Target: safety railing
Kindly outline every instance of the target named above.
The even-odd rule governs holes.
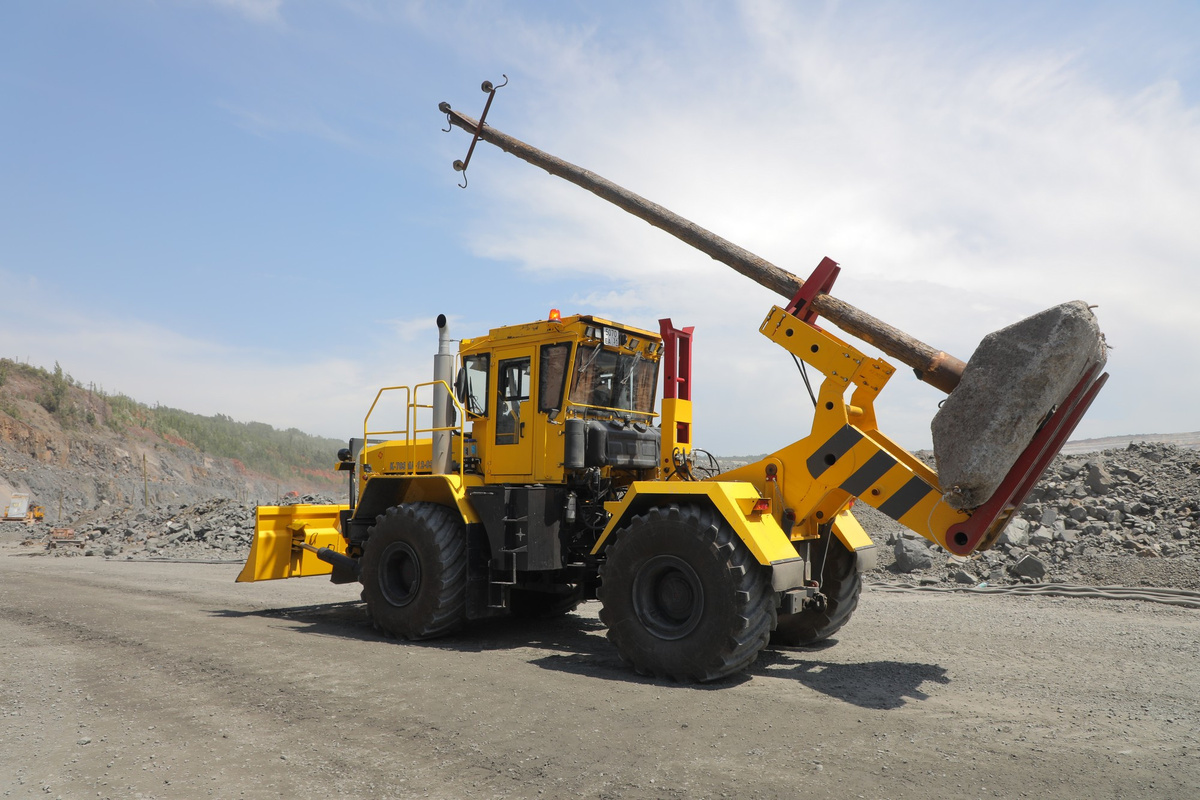
[[[364,419],[364,443],[370,443],[372,437],[395,437],[387,440],[402,446],[400,462],[403,468],[398,470],[388,469],[389,474],[416,475],[418,471],[417,450],[421,434],[429,434],[430,457],[432,466],[434,434],[447,432],[451,438],[449,445],[451,461],[456,465],[456,471],[447,474],[458,478],[456,488],[461,489],[464,484],[464,457],[454,458],[454,433],[457,432],[460,447],[463,441],[465,415],[464,410],[448,384],[443,379],[414,385],[413,387],[403,386],[384,387],[379,390]],[[387,430],[371,430],[369,426],[371,418],[384,394],[390,392],[402,392],[405,417],[403,428]],[[454,412],[455,423],[438,427],[432,424],[436,389],[440,383]],[[420,426],[418,416],[421,409],[426,409],[430,412],[431,422],[430,426]],[[422,389],[428,389],[429,402],[421,403]],[[364,460],[367,448],[362,452]]]

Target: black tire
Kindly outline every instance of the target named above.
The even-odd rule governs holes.
[[[412,640],[430,639],[454,632],[465,624],[466,573],[467,557],[464,525],[456,510],[431,503],[413,503],[390,508],[371,529],[362,560],[363,597],[375,627],[387,635]]]
[[[563,616],[572,612],[583,602],[584,586],[580,584],[576,586],[567,586],[560,590],[545,591],[515,588],[510,589],[509,605],[512,615],[521,618],[546,619]]]
[[[748,667],[767,643],[776,619],[776,605],[767,568],[760,566],[723,518],[710,507],[672,505],[665,508],[654,508],[637,517],[617,533],[616,541],[607,548],[598,595],[604,604],[599,616],[621,658],[639,673],[683,681],[707,682],[731,675]]]
[[[824,564],[820,581],[820,589],[827,599],[826,606],[822,611],[808,610],[793,614],[779,615],[777,627],[771,637],[772,644],[790,646],[812,645],[832,636],[845,625],[857,607],[861,590],[861,574],[857,570],[857,555],[843,544],[837,536],[827,530],[821,539],[810,546],[815,568],[821,569],[821,558],[824,553]]]

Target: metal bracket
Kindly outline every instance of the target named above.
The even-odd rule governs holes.
[[[453,167],[455,171],[463,173],[463,183],[458,186],[465,189],[468,185],[465,173],[468,167],[494,97],[496,90],[507,85],[508,79],[506,74],[502,74],[504,82],[496,86],[490,81],[484,81],[481,85],[481,90],[489,95],[470,144],[465,159],[453,161]],[[442,130],[448,133],[452,127],[449,117],[450,107],[448,103],[441,103],[438,108],[447,114],[448,128]]]
[[[825,256],[793,297],[785,309],[788,313],[798,317],[802,321],[815,327],[817,312],[811,308],[811,302],[819,294],[828,294],[840,271],[840,266],[830,258]]]

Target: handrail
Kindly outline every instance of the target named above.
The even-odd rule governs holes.
[[[364,433],[363,440],[365,445],[371,434],[379,435],[392,434],[404,434],[406,443],[408,440],[409,432],[407,428],[399,430],[388,430],[370,431],[367,426],[379,400],[385,392],[401,390],[406,393],[405,405],[406,409],[411,403],[411,389],[407,386],[389,386],[380,388],[364,419]],[[406,413],[405,423],[408,424],[408,417]]]
[[[416,475],[416,449],[419,434],[451,433],[458,432],[460,443],[464,438],[465,410],[446,381],[436,380],[411,386],[394,386],[384,387],[379,390],[364,419],[364,443],[373,435],[403,434],[401,440],[404,456],[404,462],[408,468],[399,473]],[[433,409],[433,399],[428,403],[420,403],[419,391],[426,387],[432,392],[439,383],[443,387],[456,412],[456,425],[418,427],[417,417],[418,409]],[[390,391],[404,391],[405,428],[394,430],[369,430],[369,421],[382,395]],[[446,473],[458,478],[456,489],[461,489],[465,483],[465,456],[458,459],[457,473]]]
[[[614,415],[623,414],[632,414],[637,415],[651,419],[658,418],[660,415],[656,412],[651,411],[647,412],[628,409],[621,409],[608,406],[596,406],[578,402],[567,399],[564,408],[569,407],[588,409],[606,412]]]

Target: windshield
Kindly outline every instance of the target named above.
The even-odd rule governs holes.
[[[577,348],[576,365],[573,373],[569,398],[572,403],[649,414],[653,413],[657,380],[657,363],[644,358],[641,353],[627,354],[594,345],[581,345]]]

